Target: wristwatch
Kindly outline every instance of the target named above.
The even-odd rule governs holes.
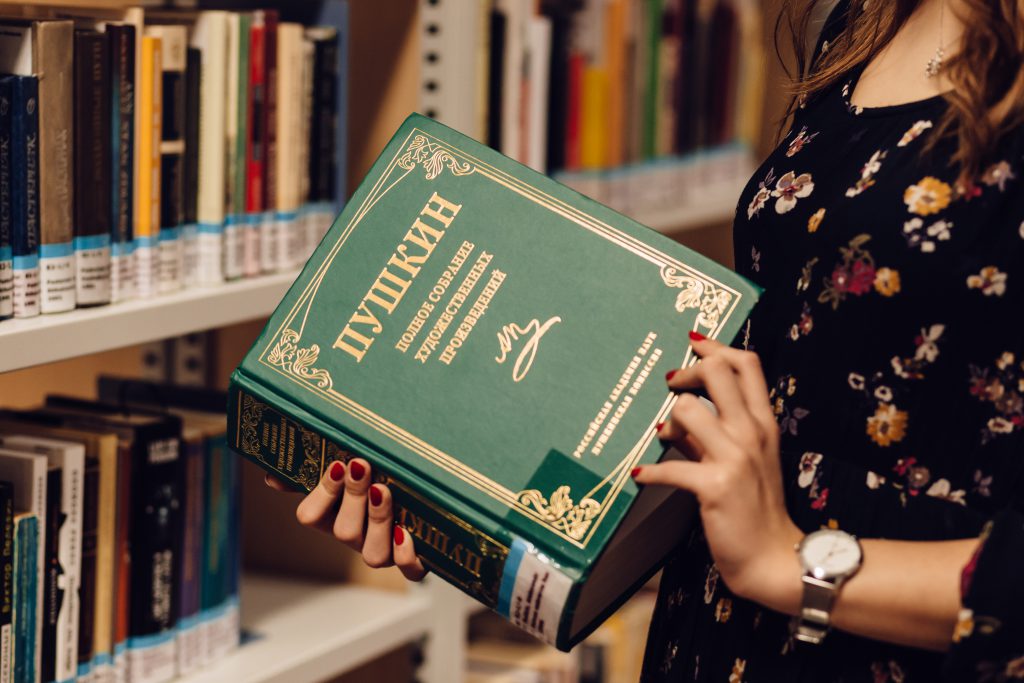
[[[831,615],[835,600],[843,583],[856,574],[862,563],[863,555],[860,543],[853,535],[834,529],[822,529],[806,536],[796,547],[803,569],[803,595],[800,610],[791,623],[791,633],[798,641],[820,645],[830,628]]]

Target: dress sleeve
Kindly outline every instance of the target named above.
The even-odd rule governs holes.
[[[945,680],[952,682],[1024,680],[1024,514],[1009,508],[991,520],[982,533],[979,547],[963,571],[961,583],[962,607],[944,668]]]

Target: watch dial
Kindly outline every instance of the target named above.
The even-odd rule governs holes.
[[[816,578],[825,579],[851,574],[859,565],[861,560],[860,546],[854,538],[845,532],[827,529],[812,533],[806,537],[801,547],[801,558],[806,570],[812,572]]]

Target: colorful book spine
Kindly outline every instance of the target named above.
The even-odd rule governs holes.
[[[12,683],[37,683],[40,675],[37,668],[38,652],[38,616],[36,602],[38,598],[39,574],[38,550],[40,541],[38,519],[34,513],[23,512],[15,515],[14,522],[13,579],[13,628]]]
[[[0,481],[0,545],[0,683],[11,683],[11,663],[14,644],[12,619],[13,615],[14,585],[14,495],[13,486],[10,482]]]
[[[237,647],[238,639],[237,553],[232,546],[237,543],[237,510],[238,504],[236,467],[237,463],[227,448],[224,438],[209,439],[204,483],[206,495],[205,533],[203,547],[203,575],[201,581],[201,619],[206,662],[215,661]]]
[[[184,287],[191,287],[199,284],[199,240],[198,209],[200,121],[200,83],[202,64],[202,53],[196,48],[188,47],[187,52],[184,89],[185,97],[183,184],[184,199],[183,216],[184,222],[181,235],[183,259],[182,282]]]
[[[141,124],[138,131],[140,156],[138,160],[135,244],[136,288],[138,297],[151,297],[157,293],[158,242],[161,212],[161,157],[160,152],[163,105],[162,100],[162,40],[149,35],[142,37],[140,75],[138,103]]]
[[[12,240],[13,233],[11,119],[12,94],[10,82],[0,78],[0,320],[11,317],[13,313],[13,263]]]
[[[227,150],[226,111],[225,95],[227,91],[228,61],[228,13],[221,11],[206,11],[198,16],[192,35],[192,45],[201,51],[201,70],[199,103],[199,155],[197,201],[198,247],[198,282],[202,286],[220,284],[225,278],[224,224],[225,220],[225,170]]]
[[[134,182],[136,35],[134,26],[113,24],[106,29],[110,39],[111,121],[111,190],[112,214],[111,237],[111,301],[116,302],[130,299],[135,296],[134,224]]]
[[[73,198],[72,175],[73,153],[71,142],[73,129],[72,78],[73,72],[73,23],[69,21],[37,21],[32,24],[33,73],[38,76],[39,102],[39,188],[40,252],[40,309],[43,314],[68,311],[76,306],[76,262],[73,252]]]
[[[246,241],[245,274],[250,277],[273,270],[276,260],[275,248],[277,241],[266,234],[271,226],[264,227],[264,183],[265,163],[264,136],[266,97],[266,64],[264,11],[253,12],[253,21],[250,29],[249,74],[247,105],[246,184],[245,195],[246,217]]]
[[[75,185],[74,250],[77,277],[76,296],[79,305],[86,306],[110,303],[111,297],[111,227],[113,223],[111,212],[111,153],[110,60],[107,34],[91,31],[75,31],[74,130],[74,181]]]
[[[39,263],[39,171],[38,136],[38,80],[32,76],[9,76],[4,79],[10,82],[12,109],[11,127],[12,169],[25,169],[12,174],[13,277],[13,315],[17,318],[35,317],[40,314]]]
[[[264,155],[263,214],[264,240],[269,240],[271,244],[262,248],[261,260],[264,271],[277,271],[289,268],[294,259],[297,222],[280,222],[276,214],[276,159],[278,151],[277,140],[278,96],[278,58],[277,51],[279,18],[276,10],[262,10],[264,30],[264,98],[262,134],[262,150]]]
[[[230,280],[239,278],[257,269],[257,253],[247,239],[246,220],[246,152],[248,145],[247,129],[248,115],[250,15],[246,13],[233,13],[229,15],[228,36],[228,78],[226,124],[227,128],[227,161],[226,194],[229,199],[224,235],[225,267],[225,278]]]

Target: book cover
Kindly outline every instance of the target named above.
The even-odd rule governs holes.
[[[72,21],[36,21],[12,23],[0,28],[0,71],[25,76],[36,76],[38,80],[39,153],[40,309],[43,314],[72,310],[75,306],[75,270],[72,242],[72,151],[71,144],[72,122]]]
[[[14,509],[30,513],[39,523],[33,528],[37,536],[30,545],[35,552],[34,557],[15,558],[15,566],[31,567],[31,574],[16,575],[14,628],[15,632],[15,670],[30,672],[30,680],[37,680],[36,676],[41,667],[41,651],[44,584],[43,577],[46,557],[44,543],[47,514],[47,457],[40,455],[32,454],[0,447],[0,480],[10,481],[14,488]],[[32,641],[26,645],[18,641],[26,639]],[[16,673],[14,681],[20,680]],[[18,598],[21,588],[25,589]],[[29,585],[33,593],[29,593]]]
[[[246,275],[252,277],[264,272],[271,272],[276,261],[276,240],[267,234],[272,226],[265,226],[263,210],[265,190],[264,179],[265,168],[264,127],[267,122],[265,113],[266,103],[266,90],[265,11],[253,11],[249,35],[248,68],[248,90],[245,104],[247,112],[247,134],[245,164],[246,170],[245,204],[246,216],[246,250],[245,255]]]
[[[14,568],[13,564],[14,542],[14,522],[13,485],[7,481],[0,481],[0,544],[0,683],[10,683],[12,650],[14,645],[12,621],[13,613]]]
[[[135,296],[134,222],[134,181],[136,38],[135,26],[126,24],[110,24],[105,28],[110,40],[111,158],[111,302],[127,301]]]
[[[157,289],[160,294],[179,290],[182,286],[183,252],[181,232],[184,221],[185,198],[184,193],[185,135],[186,107],[185,96],[187,56],[187,32],[184,26],[159,25],[146,27],[146,35],[160,38],[162,49],[162,112],[160,152],[160,223],[158,243]]]
[[[74,84],[74,181],[75,185],[74,218],[74,245],[77,301],[80,306],[107,304],[111,299],[111,228],[113,221],[111,210],[111,121],[109,35],[95,31],[77,30],[74,36],[75,71]]]
[[[11,166],[13,170],[11,188],[12,259],[13,267],[13,318],[35,317],[40,314],[39,225],[39,168],[37,79],[32,76],[7,76],[0,79],[8,83],[11,94]]]
[[[183,259],[182,264],[182,282],[185,287],[196,286],[199,282],[199,232],[198,221],[200,138],[200,106],[202,55],[198,48],[187,47],[184,95],[185,105],[185,130],[183,175],[183,193],[184,197],[183,218],[184,222],[181,233]]]
[[[159,243],[161,220],[161,152],[163,108],[163,49],[161,39],[150,35],[141,36],[141,45],[137,103],[139,127],[137,131],[139,156],[137,163],[136,189],[137,193],[135,239],[136,292],[140,298],[154,297],[158,290]]]
[[[13,683],[37,683],[39,679],[38,654],[38,635],[37,592],[40,584],[38,550],[41,546],[39,522],[35,514],[23,511],[16,514],[14,518],[13,583],[13,617],[12,621],[14,646],[12,656],[11,679]]]
[[[693,330],[728,343],[738,331],[760,293],[749,282],[688,249],[427,118],[413,114],[397,132],[230,380],[228,440],[232,448],[300,489],[311,489],[331,462],[353,452],[368,459],[393,490],[397,521],[413,534],[423,559],[434,571],[533,634],[565,649],[579,640],[657,568],[675,540],[628,533],[636,524],[667,514],[682,514],[683,499],[651,488],[641,492],[628,476],[633,467],[663,457],[654,427],[667,417],[676,398],[660,381],[667,370],[695,363],[687,333]],[[532,580],[547,581],[543,599],[528,590]],[[601,554],[614,539],[615,552]]]
[[[228,13],[221,11],[205,11],[198,15],[191,37],[191,45],[201,51],[202,72],[200,80],[198,194],[196,211],[198,232],[198,283],[202,286],[220,284],[225,278],[224,265],[225,181],[225,167],[227,159],[226,100],[228,69]]]
[[[44,591],[44,628],[42,673],[44,680],[68,681],[77,676],[80,608],[79,589],[81,584],[85,448],[83,444],[64,440],[14,434],[0,436],[0,446],[46,456],[50,466],[47,486],[46,571]]]
[[[12,194],[11,106],[12,105],[11,83],[0,78],[0,320],[11,317],[13,313],[13,262],[12,239],[13,233]]]

